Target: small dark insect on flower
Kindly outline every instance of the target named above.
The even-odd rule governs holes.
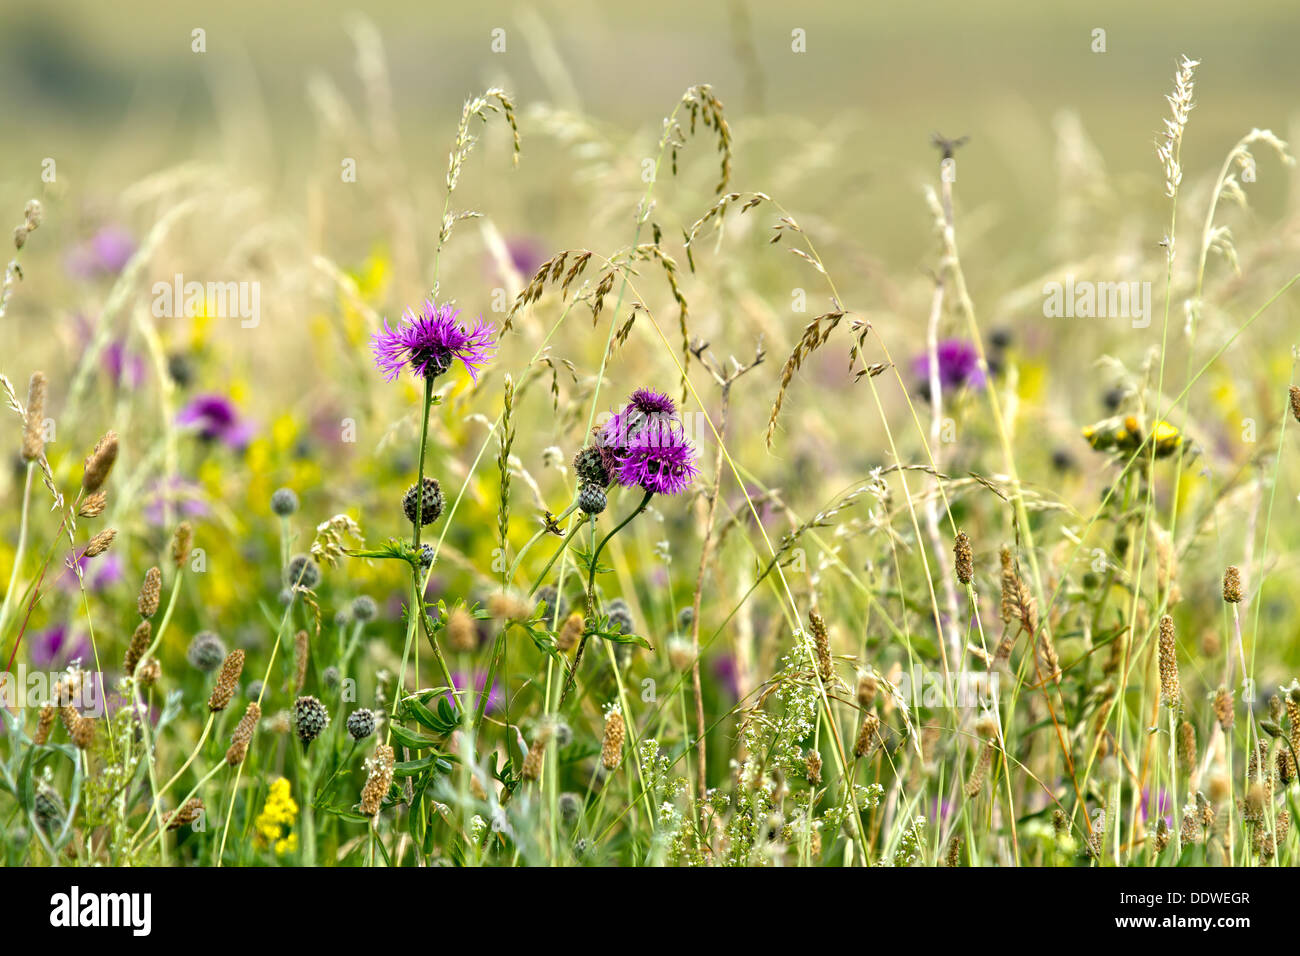
[[[412,524],[418,523],[423,526],[431,524],[439,518],[443,509],[444,501],[439,482],[433,478],[426,476],[423,480],[423,495],[419,485],[412,485],[404,495],[402,501],[403,513]]]

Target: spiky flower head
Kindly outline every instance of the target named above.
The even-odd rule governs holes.
[[[298,510],[299,500],[295,492],[291,488],[278,488],[271,496],[270,505],[273,513],[282,518],[290,516]]]
[[[611,600],[606,607],[610,625],[619,629],[622,634],[633,634],[635,630],[635,623],[629,606],[626,600],[620,597]]]
[[[350,713],[346,723],[347,729],[352,738],[358,741],[368,738],[374,733],[376,724],[374,713],[370,709],[362,708]]]
[[[368,595],[360,595],[353,600],[350,608],[352,617],[356,620],[363,622],[371,620],[377,615],[378,609],[375,600]]]
[[[328,724],[330,718],[324,704],[314,696],[301,696],[296,699],[293,709],[293,722],[298,737],[306,745],[316,739]]]
[[[574,471],[582,484],[587,485],[596,485],[603,489],[609,486],[611,478],[606,470],[603,457],[600,448],[594,445],[587,445],[578,451],[573,460]]]
[[[194,636],[187,651],[187,659],[191,665],[197,669],[206,673],[216,670],[225,661],[227,654],[226,648],[220,637],[212,631],[202,631]]]
[[[423,526],[431,524],[439,518],[443,510],[444,500],[439,481],[426,475],[421,484],[412,485],[403,496],[402,503],[403,513],[412,524],[419,523]]]
[[[302,554],[294,556],[290,561],[286,571],[286,584],[290,587],[300,587],[310,590],[315,588],[320,582],[321,574],[319,565],[309,555]]]
[[[479,317],[471,327],[457,323],[458,310],[446,304],[438,306],[431,300],[426,300],[418,311],[407,309],[396,329],[390,327],[386,319],[382,330],[372,335],[372,348],[377,366],[387,382],[395,381],[404,368],[409,368],[418,378],[433,379],[447,372],[455,361],[459,360],[475,382],[482,366],[490,359],[496,348],[492,326]]]
[[[603,488],[595,484],[584,484],[580,489],[578,499],[578,506],[585,515],[598,515],[604,512],[607,506],[607,496]]]
[[[673,401],[665,395],[649,389],[637,389],[632,395],[623,410],[613,415],[599,432],[598,445],[606,473],[617,483],[626,487],[639,487],[650,493],[676,494],[685,490],[697,474],[697,451],[686,435]]]

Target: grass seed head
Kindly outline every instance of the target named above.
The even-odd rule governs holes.
[[[215,685],[209,697],[208,708],[211,713],[217,713],[225,710],[235,694],[245,661],[245,652],[241,649],[235,649],[226,657]]]
[[[98,442],[90,455],[85,459],[82,485],[86,494],[98,491],[107,479],[117,458],[119,449],[118,437],[115,431],[110,430]]]

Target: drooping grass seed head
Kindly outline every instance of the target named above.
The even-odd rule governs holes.
[[[370,709],[362,708],[352,712],[347,719],[346,726],[348,732],[352,739],[358,741],[368,738],[375,732],[376,722],[374,713]]]
[[[85,459],[82,485],[85,493],[92,493],[100,489],[108,477],[118,456],[119,446],[118,437],[115,431],[110,430],[98,442],[90,455]]]
[[[273,492],[270,501],[271,510],[277,517],[286,518],[294,514],[299,509],[299,500],[295,492],[291,488],[283,487]]]
[[[227,650],[221,638],[214,632],[205,630],[200,632],[193,637],[187,651],[187,659],[191,666],[206,673],[214,671],[223,664],[227,655]]]

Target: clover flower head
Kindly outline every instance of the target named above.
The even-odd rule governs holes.
[[[377,366],[388,382],[395,381],[404,368],[408,368],[418,377],[428,379],[436,378],[449,370],[455,360],[459,360],[475,382],[482,366],[490,359],[496,348],[492,326],[480,317],[471,325],[463,325],[456,320],[460,312],[449,305],[438,306],[431,300],[426,300],[419,310],[406,310],[396,328],[391,327],[386,319],[382,330],[372,335],[372,348]]]

